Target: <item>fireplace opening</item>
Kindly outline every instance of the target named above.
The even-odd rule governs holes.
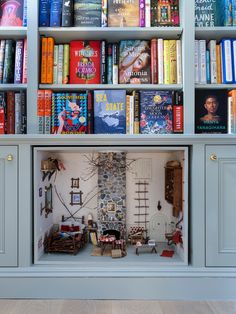
[[[107,231],[106,229],[103,233],[103,235],[111,235],[115,236],[116,240],[120,240],[120,232],[117,230],[108,229]]]

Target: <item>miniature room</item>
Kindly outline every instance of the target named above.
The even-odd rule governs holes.
[[[70,264],[79,265],[85,262],[89,264],[120,263],[126,265],[136,263],[155,263],[159,265],[186,265],[188,261],[188,186],[183,182],[188,182],[188,147],[129,147],[110,148],[56,147],[52,148],[42,147],[34,147],[34,264]]]

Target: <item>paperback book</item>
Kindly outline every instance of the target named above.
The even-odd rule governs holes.
[[[224,13],[225,15],[224,8],[225,4],[224,1],[226,0],[209,0],[205,1],[199,0],[195,0],[195,26],[198,27],[208,27],[223,26],[224,24]]]
[[[74,0],[74,26],[79,27],[100,27],[101,25],[101,21],[102,7],[101,0],[92,0],[88,1],[78,0]]]
[[[139,25],[139,0],[120,1],[114,0],[108,0],[108,26],[111,27],[138,27]]]
[[[94,93],[94,134],[126,134],[126,90],[95,90]]]
[[[23,24],[23,14],[24,4],[24,0],[4,0],[0,1],[0,26],[22,26]]]
[[[221,91],[213,90],[197,90],[195,98],[195,133],[227,133],[228,129],[227,126],[228,108],[227,110],[228,104],[228,99],[227,90],[219,90]]]

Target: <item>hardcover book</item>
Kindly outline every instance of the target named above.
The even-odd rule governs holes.
[[[195,26],[198,27],[206,27],[223,26],[224,24],[224,8],[224,0],[217,0],[219,1],[211,0],[205,1],[199,0],[195,0]]]
[[[228,113],[227,106],[228,102],[227,95],[227,90],[198,90],[195,97],[195,133],[227,133],[227,119]]]
[[[108,26],[111,27],[138,27],[139,25],[139,0],[131,0],[127,1],[108,0]]]
[[[24,0],[2,0],[0,3],[0,26],[22,26],[23,24],[23,16]]]
[[[50,0],[40,0],[39,5],[39,26],[42,27],[48,27],[50,24]]]
[[[59,94],[57,93],[52,95],[54,106],[54,115],[53,117],[54,121],[53,126],[54,124],[54,133],[59,134],[82,134],[87,133],[87,112],[88,108],[87,103],[87,93],[84,93],[69,93]]]
[[[74,5],[73,0],[63,0],[62,7],[62,27],[69,27],[73,26],[73,9]]]
[[[147,84],[151,83],[151,71],[150,66],[151,62],[150,49],[150,42],[143,40],[123,40],[120,42],[119,57],[119,84]]]
[[[100,84],[100,41],[71,41],[70,44],[70,84]]]
[[[74,0],[74,26],[79,27],[100,27],[101,25],[102,5],[101,0],[92,0],[88,1],[78,0]]]
[[[172,120],[172,91],[148,91],[142,90],[144,91],[140,91],[140,134],[168,134],[173,133]]]
[[[23,83],[22,82],[23,66],[23,62],[24,44],[24,40],[17,40],[16,43],[15,61],[14,79],[14,83],[17,84]]]
[[[94,93],[94,134],[126,134],[126,90],[95,90]]]
[[[3,84],[13,83],[14,81],[14,72],[15,54],[15,41],[10,39],[8,40],[6,40],[5,52],[4,59],[3,80]]]
[[[61,26],[62,4],[62,0],[51,0],[50,3],[50,27],[59,27]]]

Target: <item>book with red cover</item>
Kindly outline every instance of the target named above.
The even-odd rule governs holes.
[[[85,41],[79,40],[77,41],[71,41],[70,44],[70,84],[100,84],[100,41]]]
[[[22,0],[4,0],[0,1],[0,26],[22,26],[23,24],[23,13],[24,1]]]

